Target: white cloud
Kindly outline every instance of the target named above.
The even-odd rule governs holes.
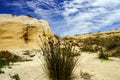
[[[117,6],[120,5],[120,0],[96,0],[93,4],[93,6],[99,6],[104,7],[102,6],[107,7],[112,7],[112,8]]]
[[[115,8],[119,6],[117,5],[120,5],[120,1],[118,0],[92,0],[92,2],[88,2],[88,0],[72,0],[74,1],[69,2],[69,4],[64,4],[64,8],[69,7],[73,9],[73,12],[70,11],[72,10],[68,8],[67,11],[65,8],[65,11],[63,13],[64,16],[66,21],[68,22],[65,24],[73,27],[68,31],[62,34],[63,35],[72,35],[82,33],[90,32],[94,30],[99,30],[106,27],[107,29],[109,25],[110,27],[114,22],[119,21],[120,21],[120,6],[119,8]],[[76,15],[72,16],[69,15],[74,13],[78,13]],[[82,5],[82,2],[85,2],[85,1],[87,2],[83,4],[85,5]],[[79,12],[75,9],[78,9],[79,7],[79,11]],[[80,10],[84,10],[82,11],[80,11]],[[79,5],[76,5],[77,4]]]
[[[34,1],[30,1],[26,2],[29,7],[32,8],[37,15],[42,17],[42,18],[50,21],[51,19],[54,15],[55,14],[60,14],[60,12],[61,11],[57,10],[57,7],[54,1],[55,0],[37,0],[39,1],[32,0]],[[49,9],[44,9],[41,7],[38,6],[43,5]],[[52,8],[50,7],[54,7],[54,9]]]
[[[63,6],[60,6],[60,5],[55,3],[55,0],[36,0],[38,1],[32,0],[34,1],[27,1],[27,5],[34,10],[35,13],[39,16],[39,15],[43,18],[51,22],[54,32],[63,36],[66,35],[73,35],[77,34],[90,32],[99,30],[103,28],[111,28],[108,26],[110,26],[115,23],[115,22],[120,21],[120,0],[81,0],[65,1],[63,2]],[[56,18],[55,15],[61,15],[65,18],[63,20],[59,20],[53,21],[54,18]],[[46,10],[40,7],[40,5],[44,5],[49,9],[47,10],[46,8]],[[64,10],[60,10],[58,9],[62,7],[64,8]]]

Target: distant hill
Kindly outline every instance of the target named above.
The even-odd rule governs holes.
[[[85,51],[94,52],[98,52],[102,50],[103,50],[104,53],[108,53],[109,56],[113,56],[120,57],[120,30],[112,30],[110,31],[102,32],[98,32],[94,33],[84,34],[73,36],[67,36],[62,38],[65,40],[67,40],[71,42],[75,43],[80,47],[81,51],[87,52]]]
[[[83,34],[72,36],[66,36],[62,38],[75,38],[78,39],[76,38],[84,39],[90,37],[94,37],[98,36],[103,37],[116,36],[120,36],[120,29],[115,29],[117,30],[112,30],[103,32],[99,32],[91,33]]]

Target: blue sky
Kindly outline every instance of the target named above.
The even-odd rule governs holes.
[[[48,20],[47,21],[50,23],[52,31],[56,34],[60,35],[61,36],[71,35],[87,33],[91,32],[104,31],[114,29],[120,29],[120,0],[0,0],[0,14],[7,13],[7,14],[24,15],[31,15],[36,18]]]

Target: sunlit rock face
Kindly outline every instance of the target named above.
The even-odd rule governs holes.
[[[47,40],[49,37],[54,39],[55,40],[54,34],[53,34],[51,30],[48,22],[44,20],[40,20],[35,18],[33,18],[29,16],[16,16],[9,14],[1,14],[0,17],[0,50],[6,49],[5,50],[11,49],[15,50],[14,49],[40,49],[40,47],[43,47],[43,42],[47,41]]]

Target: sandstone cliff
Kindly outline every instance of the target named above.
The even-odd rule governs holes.
[[[39,48],[43,46],[43,41],[49,37],[51,37],[51,38],[55,39],[54,35],[51,30],[48,22],[44,20],[39,20],[35,18],[33,18],[29,16],[16,16],[9,14],[1,14],[0,17],[0,50],[7,49],[5,50],[12,49],[14,50],[19,49],[41,49]]]

